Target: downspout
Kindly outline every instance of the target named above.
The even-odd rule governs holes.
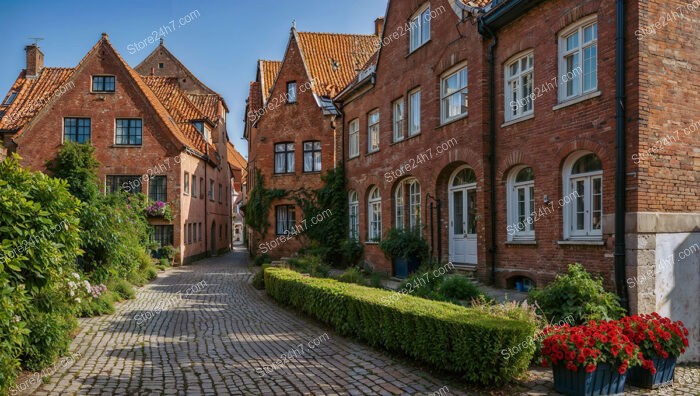
[[[496,254],[497,248],[496,241],[497,235],[496,228],[497,224],[496,195],[496,122],[495,99],[495,51],[498,44],[498,37],[480,17],[479,19],[479,25],[492,39],[489,49],[489,135],[489,163],[490,183],[491,187],[490,191],[491,239],[489,246],[491,271],[490,278],[491,284],[496,284]]]
[[[626,220],[626,121],[625,102],[626,98],[625,87],[625,48],[624,33],[625,25],[624,0],[617,0],[616,55],[616,141],[617,149],[615,183],[615,241],[614,260],[616,289],[622,306],[629,312],[629,293],[626,280],[626,245],[625,240]]]
[[[208,230],[209,230],[208,219],[208,194],[207,190],[208,182],[207,170],[208,166],[208,145],[205,149],[205,156],[204,163],[205,167],[204,178],[204,196],[205,206],[204,221],[205,219],[204,226],[204,236],[205,234],[204,241],[205,245],[204,245],[206,257],[209,255],[209,248],[208,239],[209,235]]]

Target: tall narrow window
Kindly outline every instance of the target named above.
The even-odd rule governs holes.
[[[354,158],[359,156],[360,151],[359,144],[360,140],[359,135],[359,120],[355,119],[350,122],[348,130],[349,130],[349,158]]]
[[[430,38],[431,10],[429,5],[427,5],[417,13],[410,19],[410,52],[414,51],[426,43]]]
[[[404,125],[405,113],[404,109],[405,107],[403,98],[402,98],[394,102],[393,107],[393,141],[396,142],[400,141],[404,139]]]
[[[409,225],[412,230],[416,230],[420,229],[421,223],[421,188],[419,182],[414,179],[407,183],[408,185],[409,209]]]
[[[597,90],[597,42],[598,36],[596,16],[585,19],[562,32],[559,38],[559,67],[561,84],[560,85],[560,102],[568,100]]]
[[[358,195],[356,191],[351,191],[349,194],[349,237],[355,240],[359,240],[359,206]]]
[[[281,205],[276,207],[276,235],[287,235],[295,231],[296,224],[296,220],[295,207],[291,205]]]
[[[394,201],[395,209],[395,227],[398,229],[403,229],[407,227],[413,230],[419,229],[421,224],[421,190],[420,183],[414,178],[409,178],[400,182],[396,189]]]
[[[297,84],[294,80],[293,82],[288,82],[287,85],[287,102],[290,103],[296,103],[297,101]]]
[[[564,173],[565,177],[564,183],[566,195],[563,200],[564,204],[568,206],[565,219],[565,237],[573,239],[598,239],[602,236],[603,194],[602,188],[603,174],[602,162],[596,155],[583,153],[572,156],[565,165]]]
[[[84,143],[90,141],[91,137],[91,118],[64,118],[64,141],[70,141],[78,143]]]
[[[92,76],[92,92],[99,93],[108,93],[115,92],[115,76]]]
[[[405,229],[405,196],[404,183],[400,182],[397,187],[395,193],[394,203],[395,211],[395,228],[401,230]]]
[[[408,111],[409,119],[409,126],[408,130],[409,136],[413,136],[419,134],[421,130],[421,90],[415,90],[409,94],[409,107]]]
[[[185,195],[189,195],[190,193],[190,174],[187,172],[184,173],[183,182],[183,192]]]
[[[442,78],[441,85],[441,118],[442,124],[467,115],[468,109],[468,74],[467,67],[464,67]]]
[[[116,134],[115,143],[118,145],[142,145],[142,119],[116,119]]]
[[[149,200],[152,202],[167,202],[167,176],[151,176],[149,180]]]
[[[369,114],[368,119],[368,152],[375,152],[379,150],[380,142],[380,115],[378,109]]]
[[[304,172],[310,173],[311,172],[321,172],[322,165],[321,146],[321,141],[312,141],[310,142],[304,142],[303,145],[304,167]]]
[[[534,239],[535,235],[535,224],[534,172],[531,167],[519,167],[512,172],[508,180],[508,225],[507,229],[508,233],[508,240],[529,239]]]
[[[193,198],[196,198],[197,196],[197,179],[196,175],[193,174],[191,180],[191,194]]]
[[[199,189],[200,198],[204,198],[205,193],[204,178],[200,178]]]
[[[215,187],[215,183],[213,179],[210,179],[209,184],[209,186],[208,197],[210,201],[214,201],[215,197],[215,193],[214,191]]]
[[[382,235],[382,213],[381,196],[377,187],[374,187],[369,194],[368,206],[369,226],[368,234],[370,242],[375,242],[380,240]]]
[[[221,183],[219,183],[218,190],[218,201],[219,203],[223,203],[223,187]]]
[[[507,64],[505,68],[505,98],[506,102],[505,107],[505,120],[509,121],[532,114],[534,111],[533,87],[534,81],[534,53],[532,52],[519,57]]]
[[[290,173],[294,173],[294,143],[280,143],[275,145],[275,173],[278,174]]]

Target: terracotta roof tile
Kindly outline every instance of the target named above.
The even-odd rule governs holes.
[[[343,34],[296,32],[297,41],[308,72],[314,81],[314,92],[320,96],[333,98],[356,77],[357,73],[376,52],[380,41],[379,37],[374,35],[365,35]]]
[[[244,184],[247,176],[247,160],[237,151],[235,147],[232,143],[228,142],[227,147],[227,158],[228,162],[232,167],[241,171],[242,175],[242,181]]]
[[[491,0],[461,0],[463,4],[468,5],[474,7],[484,7],[488,5],[493,1]]]
[[[267,102],[271,93],[272,88],[278,75],[282,65],[281,61],[260,60],[259,62],[261,88],[263,96],[263,101]]]
[[[208,118],[215,123],[220,118],[219,111],[219,105],[221,101],[221,97],[216,94],[194,94],[188,93],[187,96],[192,103]]]

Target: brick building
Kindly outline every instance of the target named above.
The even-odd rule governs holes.
[[[697,137],[700,126],[692,110],[697,101],[697,77],[690,72],[700,61],[689,15],[695,8],[685,2],[630,2],[620,14],[620,1],[483,1],[389,1],[381,47],[375,60],[334,100],[344,115],[346,169],[349,183],[351,233],[364,243],[366,260],[380,270],[396,272],[375,243],[390,227],[420,227],[435,256],[477,273],[477,278],[504,287],[545,285],[574,262],[581,262],[589,271],[603,276],[607,287],[617,290],[634,312],[656,311],[689,324],[695,340],[700,340],[700,318],[692,304],[700,284],[700,160]],[[697,359],[700,355],[697,342],[686,358]],[[678,15],[670,24],[657,17]]]
[[[356,70],[362,67],[375,52],[378,42],[378,35],[359,35],[299,32],[292,28],[283,61],[258,61],[256,80],[250,84],[245,131],[243,136],[248,140],[249,152],[248,192],[255,188],[256,174],[261,176],[266,189],[279,189],[287,191],[287,197],[272,201],[268,218],[269,227],[263,235],[252,234],[248,244],[252,249],[278,257],[286,256],[297,251],[301,245],[297,238],[287,241],[286,236],[303,222],[303,213],[295,207],[294,195],[302,189],[316,189],[322,187],[321,174],[335,167],[340,161],[338,154],[342,145],[342,136],[336,121],[338,113],[331,100],[356,76]]]
[[[22,165],[35,170],[45,170],[45,162],[53,159],[65,140],[91,143],[101,164],[99,175],[106,193],[121,190],[144,193],[153,201],[168,202],[173,214],[172,222],[153,217],[154,238],[162,244],[172,244],[181,251],[179,262],[186,262],[208,254],[215,254],[230,247],[231,217],[230,198],[231,170],[227,163],[226,105],[221,97],[198,80],[161,44],[138,66],[132,69],[110,44],[107,34],[101,38],[75,68],[44,67],[44,55],[36,45],[26,47],[27,63],[0,106],[0,128],[5,148],[22,156]]]

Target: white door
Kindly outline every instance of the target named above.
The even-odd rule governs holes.
[[[474,172],[470,168],[465,168],[457,171],[451,180],[449,191],[449,243],[450,261],[455,264],[477,264],[476,202],[476,188]]]

